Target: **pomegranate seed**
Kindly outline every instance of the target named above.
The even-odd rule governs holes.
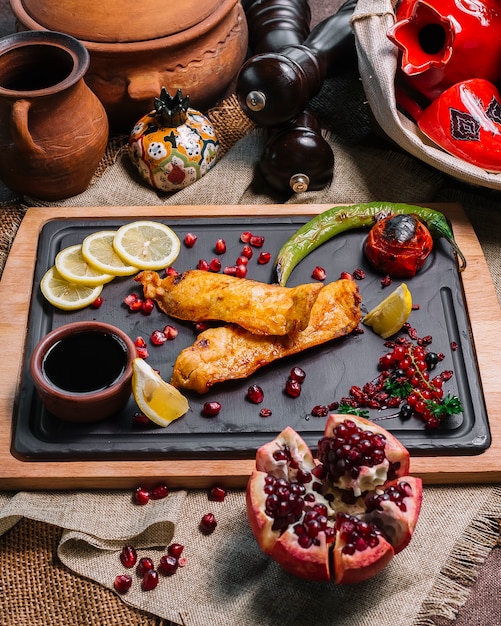
[[[249,240],[250,245],[254,247],[262,247],[264,244],[265,238],[262,236],[253,235]]]
[[[196,333],[200,333],[206,330],[207,330],[208,326],[207,322],[197,322],[194,327]]]
[[[133,304],[139,299],[136,293],[131,293],[124,297],[124,299],[123,302],[129,307]]]
[[[359,268],[358,268],[354,270],[352,275],[355,280],[361,280],[365,279],[366,275],[366,273],[363,269]]]
[[[316,266],[313,271],[312,274],[312,278],[316,280],[323,281],[326,277],[326,273],[325,269],[319,266]]]
[[[99,309],[102,305],[104,301],[102,297],[100,296],[99,296],[90,304],[90,308],[93,309]]]
[[[380,283],[383,288],[385,288],[392,284],[392,280],[390,276],[388,274],[381,279]]]
[[[120,593],[124,593],[128,591],[132,584],[132,576],[125,574],[120,574],[122,575],[117,575],[114,581],[114,587],[116,591]]]
[[[341,272],[339,279],[349,280],[353,280],[353,276],[351,273],[347,272]]]
[[[219,502],[223,502],[226,496],[226,491],[224,488],[216,486],[211,489],[209,495],[209,500]]]
[[[315,417],[324,417],[328,415],[329,410],[327,406],[321,405],[316,405],[311,411],[311,415]]]
[[[195,244],[197,240],[197,236],[194,234],[190,232],[185,235],[184,239],[184,243],[188,248],[192,248]]]
[[[183,545],[179,543],[174,543],[169,546],[167,550],[168,554],[174,556],[177,560],[180,557],[184,549]]]
[[[138,336],[135,341],[135,346],[138,348],[144,348],[147,346],[146,342],[142,336]]]
[[[244,243],[248,244],[252,236],[252,233],[249,231],[243,231],[240,236],[240,240]]]
[[[158,572],[154,569],[150,569],[145,572],[143,578],[142,583],[142,587],[144,591],[149,591],[155,589],[158,584],[159,579]]]
[[[255,404],[261,403],[264,399],[264,393],[261,387],[256,384],[253,384],[248,388],[247,393],[247,399],[251,402]]]
[[[135,548],[131,545],[123,546],[120,556],[120,560],[122,564],[125,567],[129,568],[133,567],[136,563],[137,559],[137,553]]]
[[[142,304],[141,311],[143,314],[148,315],[153,311],[155,305],[154,300],[150,298],[146,298],[143,302]]]
[[[249,259],[247,256],[240,255],[236,260],[235,264],[236,266],[243,265],[248,265]]]
[[[169,266],[166,270],[166,276],[177,276],[178,274],[177,270],[172,266]]]
[[[174,574],[178,568],[178,559],[172,555],[168,554],[161,557],[159,567],[160,571],[164,574],[169,576]]]
[[[221,261],[217,258],[215,258],[210,261],[209,267],[210,271],[218,273],[221,269]]]
[[[297,380],[293,380],[289,378],[286,382],[285,389],[286,394],[290,396],[295,398],[300,396],[301,392],[301,385]]]
[[[158,346],[163,345],[167,340],[165,333],[160,330],[154,330],[151,334],[150,339],[153,345]]]
[[[226,266],[223,271],[224,274],[227,275],[236,276],[236,266]]]
[[[151,491],[150,495],[151,499],[156,500],[162,499],[168,496],[169,494],[169,489],[166,484],[159,483],[161,484],[156,485]]]
[[[149,354],[147,348],[141,347],[136,347],[136,351],[137,357],[144,359],[148,358]]]
[[[182,557],[178,559],[178,561],[179,567],[183,567],[185,566],[187,561],[186,557]]]
[[[266,418],[271,416],[272,414],[272,410],[268,408],[262,408],[259,413],[260,417]]]
[[[208,262],[204,259],[200,259],[198,262],[197,267],[199,270],[205,271],[209,271],[210,267]]]
[[[303,383],[306,377],[306,374],[303,369],[297,366],[296,366],[291,369],[289,376],[291,379],[296,381],[300,383]]]
[[[207,416],[214,416],[218,414],[221,410],[221,408],[222,408],[220,403],[216,401],[209,401],[204,403],[203,408],[203,414]]]
[[[269,252],[261,252],[258,258],[257,262],[262,265],[267,264],[271,259],[271,253]]]
[[[200,527],[202,531],[206,534],[211,534],[215,529],[217,525],[216,519],[213,513],[206,513],[202,518],[200,523]]]
[[[174,340],[178,335],[178,329],[175,327],[171,325],[166,325],[163,330],[164,335],[165,335],[167,340]]]
[[[253,250],[251,246],[249,245],[247,245],[243,247],[241,252],[241,256],[248,258],[246,259],[251,259],[253,255]]]
[[[150,491],[142,487],[139,487],[135,490],[134,495],[134,500],[136,504],[140,505],[144,505],[148,503],[150,499]]]
[[[136,412],[138,413],[135,413],[132,419],[133,426],[140,427],[145,427],[150,426],[152,422],[151,422],[147,416],[140,412]]]
[[[152,559],[148,557],[142,557],[139,561],[138,563],[137,572],[140,576],[144,576],[144,575],[147,571],[155,569],[154,568],[154,564]]]
[[[224,239],[217,239],[215,245],[215,251],[217,255],[224,254],[226,251],[226,243]]]
[[[241,264],[236,266],[236,269],[235,276],[239,278],[245,278],[247,274],[247,267],[245,264]]]
[[[458,347],[459,347],[457,343],[457,342],[454,341],[450,343],[450,347],[452,351],[457,351]]]

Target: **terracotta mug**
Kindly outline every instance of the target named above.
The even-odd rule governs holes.
[[[423,133],[444,150],[463,160],[487,171],[501,172],[501,100],[499,92],[493,84],[483,79],[472,79],[455,84],[446,90],[427,107],[423,110],[418,119],[418,126]]]
[[[106,147],[108,138],[108,121],[104,107],[83,80],[90,62],[88,50],[77,40],[66,34],[49,31],[15,33],[0,39],[0,178],[13,191],[46,200],[57,200],[77,195],[87,188]]]

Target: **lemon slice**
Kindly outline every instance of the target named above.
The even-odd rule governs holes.
[[[45,298],[54,306],[63,310],[75,310],[83,308],[91,304],[101,293],[104,285],[92,286],[85,285],[69,282],[61,277],[56,268],[53,265],[44,275],[40,283],[40,289]]]
[[[115,251],[113,243],[116,231],[98,231],[87,236],[82,243],[82,254],[85,260],[93,267],[99,271],[117,276],[128,276],[140,271],[137,267],[125,263]]]
[[[132,379],[132,388],[134,397],[141,412],[157,425],[165,427],[178,418],[185,414],[189,409],[188,401],[177,388],[166,382],[141,358],[135,358],[132,363],[133,374]]]
[[[408,318],[412,308],[412,296],[406,284],[404,282],[391,293],[365,316],[362,321],[366,325],[371,327],[378,334],[385,339],[397,333],[403,326]]]
[[[80,243],[63,249],[56,255],[55,262],[55,266],[60,276],[69,282],[91,286],[95,286],[104,284],[113,280],[114,276],[96,269],[90,265],[82,255],[82,247]]]
[[[113,246],[116,252],[125,263],[135,266],[142,270],[156,270],[164,268],[172,264],[180,252],[180,241],[176,234],[167,226],[161,223],[152,221],[136,221],[124,225],[118,229],[114,237]]]

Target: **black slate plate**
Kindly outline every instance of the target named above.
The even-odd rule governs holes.
[[[124,297],[134,291],[141,295],[141,289],[131,277],[116,279],[103,288],[104,303],[100,309],[67,313],[55,309],[44,300],[39,289],[39,282],[61,248],[81,242],[85,236],[97,230],[118,228],[125,220],[70,220],[48,222],[40,235],[21,388],[14,412],[13,454],[25,460],[128,459],[198,459],[252,458],[257,448],[271,439],[288,424],[299,432],[314,451],[326,419],[309,416],[314,405],[330,403],[348,394],[351,385],[361,385],[377,376],[378,359],[386,350],[382,339],[366,327],[364,334],[354,334],[265,367],[248,379],[221,384],[204,396],[188,394],[191,410],[167,428],[134,426],[132,418],[137,409],[133,398],[121,413],[99,424],[81,426],[62,422],[45,411],[36,394],[27,368],[30,354],[38,341],[50,330],[70,321],[93,319],[109,322],[121,327],[134,339],[141,334],[149,343],[149,361],[169,381],[176,355],[196,338],[192,324],[171,319],[156,310],[149,316],[130,312],[122,303]],[[433,336],[432,349],[446,356],[436,371],[453,370],[455,375],[444,386],[444,392],[459,396],[464,406],[464,413],[447,419],[439,430],[427,432],[419,419],[403,421],[390,410],[383,412],[371,411],[371,418],[395,434],[413,455],[468,455],[480,453],[491,445],[490,432],[460,278],[449,243],[439,240],[420,274],[406,281],[420,310],[412,311],[409,321],[421,336]],[[199,236],[196,244],[191,250],[182,245],[180,254],[174,265],[178,271],[196,267],[198,259],[214,259],[214,241],[221,236],[227,243],[227,252],[221,257],[222,265],[233,265],[243,246],[239,239],[242,231],[247,230],[265,237],[264,251],[271,251],[272,261],[266,265],[257,264],[258,249],[248,265],[248,277],[267,282],[273,281],[273,259],[281,246],[306,219],[300,218],[230,218],[163,219],[182,239],[188,231]],[[394,280],[391,286],[383,290],[380,276],[371,270],[362,253],[367,230],[357,230],[335,237],[310,255],[296,268],[288,282],[289,286],[311,281],[311,270],[318,264],[327,270],[327,282],[337,279],[342,271],[366,270],[366,278],[358,282],[366,313],[402,281]],[[301,366],[307,374],[300,397],[293,399],[284,394],[283,389],[290,370],[295,364]],[[180,330],[177,338],[157,347],[150,345],[150,332],[171,322]],[[250,383],[260,384],[266,396],[262,405],[250,404],[245,398]],[[207,418],[200,413],[206,400],[218,400],[223,408],[217,417]],[[263,418],[258,414],[263,405],[273,410],[271,417]]]

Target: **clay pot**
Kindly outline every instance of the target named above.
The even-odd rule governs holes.
[[[108,122],[103,105],[82,79],[89,65],[89,53],[79,41],[65,34],[45,31],[16,33],[0,39],[0,178],[13,191],[47,200],[58,200],[79,194],[87,188],[106,147],[108,138]]]
[[[132,362],[136,355],[135,343],[121,329],[103,322],[86,321],[70,323],[54,329],[39,341],[30,357],[30,373],[39,396],[46,409],[55,416],[65,421],[80,423],[94,423],[110,417],[120,411],[129,400],[132,389]]]
[[[212,8],[210,15],[190,27],[175,33],[140,41],[114,42],[93,41],[94,34],[90,32],[87,37],[80,39],[90,53],[90,65],[86,78],[87,85],[94,91],[105,107],[113,131],[129,133],[136,121],[152,109],[155,98],[164,86],[171,94],[181,89],[184,94],[189,95],[192,106],[199,110],[206,110],[227,93],[246,56],[248,40],[247,24],[242,6],[238,0],[223,0],[215,3],[211,0],[199,4]],[[27,30],[42,30],[47,25],[34,20],[25,9],[21,0],[10,0],[12,9],[21,27]],[[135,23],[128,17],[129,6],[134,3],[128,2],[126,9],[121,3],[119,11],[127,18],[127,24],[132,33],[135,29]],[[88,11],[87,3],[79,3],[75,9],[83,14]],[[151,22],[161,23],[153,13]],[[172,3],[167,3],[165,11],[172,10]],[[178,3],[184,10],[185,3]],[[55,22],[52,27],[60,29]],[[170,24],[169,18],[163,23]]]
[[[218,6],[220,0],[184,0],[180,2],[167,2],[163,0],[144,0],[140,2],[123,0],[85,0],[66,0],[62,2],[54,2],[54,0],[22,0],[22,5],[27,15],[34,21],[48,29],[64,32],[77,38],[91,41],[112,42],[144,41],[177,33],[190,28],[209,17]]]

